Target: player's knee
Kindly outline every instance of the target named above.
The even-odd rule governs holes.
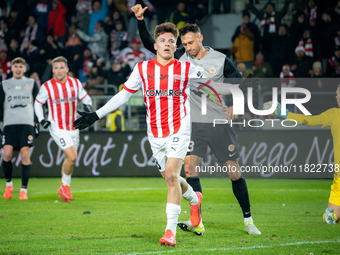
[[[190,176],[190,172],[191,168],[190,170],[190,165],[185,164],[184,167],[186,177],[189,178]]]
[[[70,154],[72,155],[68,155],[67,159],[70,163],[75,164],[75,163],[77,159],[77,154]]]
[[[3,156],[3,160],[7,162],[9,162],[12,158],[13,153],[4,152]]]
[[[167,184],[168,187],[174,186],[178,184],[179,180],[179,176],[173,172],[171,171],[165,171],[165,180]]]

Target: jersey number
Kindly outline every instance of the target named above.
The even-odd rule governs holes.
[[[60,142],[63,147],[66,146],[66,143],[64,139],[62,138],[60,138]]]

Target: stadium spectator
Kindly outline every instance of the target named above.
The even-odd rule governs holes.
[[[58,57],[52,60],[52,70],[55,78],[53,78],[42,85],[36,98],[34,105],[35,112],[38,119],[43,128],[48,129],[53,139],[61,150],[63,151],[65,157],[62,166],[62,176],[61,185],[57,192],[64,202],[68,202],[73,199],[72,194],[70,189],[71,177],[77,157],[77,150],[79,143],[79,131],[74,129],[71,121],[77,118],[78,101],[82,101],[85,111],[91,111],[92,107],[91,99],[84,90],[79,80],[67,76],[68,71],[67,60],[63,57]],[[47,120],[45,118],[43,108],[43,104],[48,104],[49,114]],[[62,93],[55,93],[58,91],[65,91]],[[66,100],[70,98],[73,100]]]
[[[294,75],[290,70],[290,66],[288,64],[284,64],[282,67],[282,70],[280,74],[280,79],[281,87],[294,87],[296,84],[296,80]]]
[[[113,59],[119,58],[119,57],[121,50],[127,47],[129,43],[129,35],[125,28],[124,27],[123,23],[119,20],[118,19],[115,23],[115,29],[113,29],[110,33],[110,52]]]
[[[313,51],[315,47],[313,47],[313,44],[311,36],[311,31],[309,30],[305,30],[303,34],[303,36],[299,42],[297,46],[300,46],[305,48],[305,55],[311,57],[315,56],[314,55]]]
[[[86,81],[90,71],[90,63],[93,61],[92,54],[91,50],[89,48],[85,48],[82,55],[81,61],[83,64],[81,68],[80,70],[79,68],[79,76],[78,74],[79,79],[82,83]]]
[[[7,51],[6,49],[2,49],[0,52],[0,66],[2,67],[3,71],[3,78],[6,80],[11,71],[11,62],[9,58],[7,56]]]
[[[40,74],[43,83],[52,78],[52,60],[57,57],[61,55],[62,50],[58,45],[58,43],[54,40],[54,36],[50,34],[47,37],[46,42],[44,46],[40,51],[40,58],[43,62],[44,63],[42,66],[44,71],[42,73],[40,70],[36,70],[38,74]]]
[[[100,58],[103,60],[107,59],[106,58],[108,40],[108,36],[105,32],[103,26],[104,26],[104,22],[100,20],[99,20],[94,28],[94,33],[92,36],[85,33],[83,31],[77,30],[77,35],[84,41],[88,43],[88,47],[91,49],[93,58],[95,59]]]
[[[334,9],[335,13],[335,20],[338,22],[340,22],[340,0],[338,0],[336,5]]]
[[[261,20],[260,30],[262,49],[263,52],[265,57],[267,58],[267,49],[270,49],[270,34],[274,34],[279,30],[279,26],[281,26],[281,23],[283,18],[286,14],[287,13],[289,4],[290,4],[290,0],[286,0],[284,4],[284,6],[280,12],[276,11],[275,8],[275,4],[271,2],[268,2],[264,11],[260,11],[257,9],[255,7],[250,1],[251,0],[246,0],[247,4],[246,5],[246,10],[253,12],[258,19]],[[280,67],[281,69],[281,64]]]
[[[10,32],[8,28],[8,24],[6,19],[2,18],[0,21],[0,43],[6,43],[4,44],[9,45],[9,43],[11,39],[10,33],[8,32]]]
[[[83,3],[83,4],[79,6],[79,10],[76,17],[77,19],[77,26],[83,31],[88,31],[90,22],[90,14],[87,9],[87,5]],[[92,4],[91,6],[91,13],[92,11]],[[89,2],[91,2],[90,0]]]
[[[291,68],[290,69],[294,74],[295,77],[300,78],[305,78],[309,76],[309,71],[312,67],[313,63],[313,59],[312,58],[305,55],[305,51],[304,47],[298,46],[295,50],[295,54],[292,59],[290,64]]]
[[[96,32],[95,27],[97,25],[98,21],[104,21],[106,16],[107,16],[108,10],[107,0],[102,0],[102,2],[99,1],[101,0],[94,0],[93,3],[93,11],[91,15],[90,20],[88,31],[88,35],[91,36]]]
[[[240,32],[237,36],[232,38],[233,39],[234,39],[232,46],[230,47],[230,51],[234,54],[236,59],[236,63],[245,63],[246,67],[247,68],[248,68],[251,62],[254,61],[254,36],[248,27],[244,24],[243,23],[240,27]]]
[[[305,16],[304,12],[300,11],[298,11],[295,15],[295,17],[292,26],[292,33],[291,35],[292,45],[298,45],[298,43],[301,39],[305,30],[307,30],[307,26],[305,22]]]
[[[145,10],[145,21],[148,28],[149,30],[150,26],[150,22],[154,13],[155,9],[153,5],[148,1],[150,0],[129,0],[127,4],[127,8],[129,16],[128,21],[128,26],[129,38],[129,42],[135,38],[138,27],[138,24],[133,12],[131,10],[132,7],[137,4],[141,4],[141,5]]]
[[[198,149],[195,145],[184,160],[184,168],[188,184],[197,192],[202,192],[202,188],[196,167],[200,166],[201,158],[203,157],[208,145],[215,145],[213,150],[216,157],[227,167],[236,169],[236,171],[228,172],[228,175],[231,180],[234,194],[242,210],[246,231],[250,234],[262,234],[256,227],[251,216],[249,196],[246,181],[239,172],[240,167],[237,159],[239,158],[237,139],[234,129],[227,125],[223,126],[219,131],[212,130],[212,125],[208,123],[202,123],[202,115],[196,112],[191,114],[197,117],[191,120],[199,132],[209,134],[209,138],[205,137],[204,139],[198,135],[191,138],[193,143],[200,145]],[[237,80],[242,77],[230,60],[223,54],[209,47],[204,47],[202,43],[203,37],[198,26],[194,24],[188,24],[181,28],[181,38],[184,48],[176,50],[174,58],[186,61],[195,66],[204,67],[202,72],[207,77],[215,81],[221,81],[225,78],[236,78]],[[138,21],[140,35],[143,41],[144,46],[150,51],[155,52],[154,45],[154,40],[148,31],[143,20],[144,9],[139,4],[132,8]],[[207,115],[211,117],[233,119],[233,106],[215,111],[215,105],[211,98],[209,103],[212,107],[208,108],[209,112]],[[178,226],[183,230],[192,232],[198,235],[202,235],[205,231],[202,221],[198,226],[194,226],[190,220],[178,222]],[[201,105],[201,97],[193,93],[191,99],[195,105]],[[200,107],[194,107],[190,110],[199,110]],[[191,135],[198,134],[191,131]],[[225,138],[224,143],[220,139]],[[233,153],[231,154],[225,153],[228,151]],[[208,118],[204,120],[210,122]],[[221,144],[223,148],[219,147]]]
[[[136,38],[134,38],[131,42],[129,47],[126,48],[121,51],[119,59],[124,60],[122,59],[126,59],[131,69],[132,70],[136,64],[142,61],[146,61],[151,60],[155,58],[155,55],[146,49],[145,48],[141,48],[141,41]]]
[[[256,55],[256,57],[255,61],[251,63],[248,69],[252,74],[254,78],[269,78],[274,77],[274,76],[271,65],[270,63],[265,61],[264,54],[263,56],[262,52],[258,52]]]
[[[170,18],[171,14],[174,10],[176,8],[177,0],[170,0],[166,1],[155,1],[155,7],[157,18],[157,24],[160,24],[165,22],[166,21],[170,22]]]
[[[83,85],[87,92],[89,96],[105,95],[104,94],[104,88],[96,88],[96,85],[103,85],[104,83],[104,78],[101,73],[101,64],[97,63],[97,61],[92,61],[94,62],[90,62],[90,69],[88,77],[85,83],[83,83]]]
[[[340,53],[340,46],[336,46],[334,50],[333,55],[328,61],[327,66],[327,75],[331,77],[339,77],[340,74],[339,73]]]
[[[191,219],[194,225],[199,225],[201,219],[200,210],[200,204],[203,196],[199,192],[195,193],[191,187],[180,175],[181,168],[185,157],[190,140],[189,129],[190,123],[190,119],[181,106],[174,109],[169,109],[165,108],[170,114],[163,118],[160,124],[153,125],[148,119],[148,135],[150,143],[156,163],[162,176],[165,180],[168,187],[168,194],[166,210],[167,216],[167,223],[165,235],[158,241],[164,245],[175,246],[176,242],[176,234],[177,222],[181,209],[181,196],[191,203]],[[145,90],[149,90],[148,83],[143,84],[142,80],[152,79],[149,76],[155,81],[160,79],[161,75],[168,79],[168,70],[179,70],[179,76],[188,72],[189,85],[192,78],[202,76],[198,68],[194,67],[193,65],[185,66],[184,62],[174,60],[174,55],[178,31],[173,24],[165,23],[156,27],[155,32],[155,48],[157,51],[157,58],[149,62],[139,63],[139,67],[135,67],[130,77],[124,84],[123,88],[118,94],[111,98],[109,102],[95,112],[91,113],[79,113],[83,116],[73,123],[76,128],[83,129],[89,126],[99,119],[105,116],[127,102],[133,93],[144,87]],[[149,103],[146,94],[144,99],[147,104],[147,118],[150,118],[151,114],[161,115],[160,108],[156,107],[162,102],[167,106],[170,102],[169,97],[164,97],[156,96],[152,98],[153,102]],[[164,84],[172,87],[179,86],[179,82],[172,78],[170,86],[170,80],[164,80]],[[167,129],[170,122],[175,124],[173,129]],[[182,102],[183,96],[181,96],[177,99]],[[137,71],[140,67],[144,70],[141,72]]]
[[[48,15],[49,13],[52,9],[52,2],[55,0],[27,0],[27,4],[31,7],[32,10],[34,10],[34,14],[37,18],[36,19],[39,26],[45,30],[47,30],[48,24]]]
[[[21,177],[22,185],[20,191],[19,200],[28,200],[27,189],[30,172],[31,163],[30,156],[30,149],[33,145],[34,140],[39,134],[39,127],[34,123],[37,122],[34,114],[33,103],[39,90],[35,81],[24,76],[26,69],[25,65],[26,63],[23,58],[17,58],[12,61],[11,69],[13,74],[12,78],[2,82],[0,86],[0,112],[3,117],[4,126],[3,133],[3,160],[2,162],[4,174],[6,181],[6,189],[4,195],[4,199],[10,199],[12,196],[13,187],[12,176],[12,165],[13,151],[15,150],[19,151],[22,165],[21,168]],[[12,98],[17,98],[14,100],[6,100],[11,97]]]
[[[110,34],[113,29],[114,31],[116,22],[120,22],[125,30],[126,30],[126,27],[124,19],[121,14],[118,10],[114,10],[111,15],[110,15],[105,18],[105,22],[104,29],[107,34]]]
[[[38,89],[40,89],[41,85],[41,81],[39,77],[39,74],[37,72],[33,72],[30,76],[30,78],[34,79],[37,85]]]
[[[64,55],[65,57],[68,61],[69,65],[69,69],[72,71],[77,72],[77,70],[81,68],[82,64],[81,61],[81,57],[83,49],[83,45],[81,40],[79,36],[77,35],[75,26],[71,25],[68,29],[68,38],[65,43],[65,51]]]
[[[66,31],[66,15],[67,11],[63,4],[58,0],[54,0],[52,3],[52,9],[49,13],[48,18],[48,24],[47,33],[52,34],[57,38],[59,38],[63,37]]]
[[[270,39],[270,54],[269,56],[264,54],[265,57],[271,65],[274,73],[274,77],[278,77],[281,71],[281,70],[283,63],[288,62],[289,59],[291,54],[292,49],[291,40],[287,33],[286,27],[284,25],[280,25],[277,33],[271,34]]]
[[[336,36],[334,38],[334,42],[335,46],[340,46],[340,27],[338,27],[336,32]]]
[[[16,39],[11,39],[7,52],[8,56],[9,59],[12,60],[18,57],[21,57],[21,52],[20,52],[18,43]]]
[[[38,46],[42,46],[45,41],[45,36],[43,28],[38,25],[34,16],[33,15],[28,17],[28,25],[26,29],[25,30],[25,34],[23,40],[21,44],[20,50],[22,53],[34,39],[37,42]]]
[[[194,22],[198,24],[208,13],[208,0],[187,0],[186,2],[187,8],[194,21]]]
[[[230,13],[231,9],[231,1],[229,0],[213,0],[213,7],[212,14],[219,14],[221,13],[220,9],[221,5],[221,1],[223,4],[223,13]]]
[[[322,21],[320,22],[320,26],[318,30],[319,32],[319,39],[320,57],[322,58],[322,62],[324,70],[323,70],[325,73],[328,59],[332,57],[334,48],[335,47],[334,38],[336,34],[338,25],[338,23],[334,22],[332,22],[332,18],[329,12],[323,12],[322,15]]]
[[[40,54],[38,44],[36,40],[31,41],[28,46],[22,53],[23,58],[26,59],[27,63],[29,67],[27,71],[30,75],[33,72],[39,72],[41,71],[42,63],[43,60],[40,58]]]
[[[325,76],[323,73],[322,64],[320,61],[316,61],[313,63],[312,70],[309,71],[310,75],[311,78],[315,78],[316,79],[311,79],[311,81],[308,89],[311,91],[322,91],[326,90],[324,82],[321,78],[324,78]]]
[[[88,13],[88,14],[92,14],[92,0],[78,0],[76,6],[77,12],[77,16],[80,12],[81,13],[84,11]],[[83,30],[86,31],[88,30]]]
[[[302,114],[298,114],[290,113],[287,109],[285,113],[282,113],[280,104],[278,104],[273,114],[274,115],[283,119],[291,120],[295,120],[299,124],[309,126],[315,126],[330,127],[333,139],[334,153],[334,169],[339,169],[340,161],[340,142],[339,138],[340,124],[340,108],[332,108],[324,112],[319,115],[314,116],[310,116]],[[325,211],[323,215],[323,221],[329,224],[335,224],[340,218],[340,171],[334,171],[333,183],[331,186],[331,190],[328,202],[328,206]],[[339,107],[340,107],[340,84],[336,91],[336,100]],[[269,103],[265,103],[263,109],[270,109],[265,105]],[[271,106],[271,103],[268,104]]]
[[[127,79],[127,78],[131,71],[131,69],[126,59],[122,59],[124,60],[122,61],[115,59],[112,64],[110,69],[108,70],[102,70],[101,73],[102,76],[107,79],[107,83],[110,85],[114,85],[117,89],[115,90],[109,87],[108,90],[108,95],[115,95],[115,92],[119,90],[119,86],[124,83]]]
[[[243,63],[238,63],[236,67],[239,72],[241,75],[241,76],[245,78],[247,76],[246,74],[247,68],[246,70],[246,65]]]
[[[186,7],[186,3],[183,1],[179,1],[177,5],[175,10],[171,13],[170,21],[173,25],[174,23],[178,29],[187,23],[191,23],[195,21],[194,20],[192,16],[190,14]]]
[[[314,0],[308,0],[308,3],[304,11],[307,20],[306,21],[308,26],[312,28],[315,27],[317,20],[318,9],[316,5]]]

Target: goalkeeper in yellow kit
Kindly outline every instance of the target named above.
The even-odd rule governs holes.
[[[299,124],[310,126],[315,126],[319,125],[323,127],[329,126],[331,129],[331,133],[333,138],[334,154],[334,178],[329,199],[328,207],[323,215],[324,221],[329,224],[335,224],[340,218],[340,170],[339,172],[340,164],[340,108],[336,108],[332,108],[324,112],[319,115],[313,116],[308,116],[301,114],[296,114],[292,113],[287,110],[285,114],[281,112],[281,107],[279,103],[273,115],[281,118],[295,120]],[[340,86],[339,84],[336,94],[336,99],[339,107],[340,107]],[[272,102],[265,102],[263,108],[266,109],[270,109]]]

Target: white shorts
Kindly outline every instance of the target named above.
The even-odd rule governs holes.
[[[173,157],[174,158],[179,158],[183,160],[187,153],[188,146],[190,141],[190,134],[175,134],[165,137],[153,137],[149,136],[149,140],[153,154],[153,156],[156,160],[157,166],[160,172],[164,172],[167,158]]]
[[[78,149],[79,143],[79,131],[78,129],[74,130],[62,130],[55,128],[51,129],[49,129],[49,131],[53,139],[59,147],[59,148],[63,150],[68,148],[74,145],[76,148],[77,149]]]

